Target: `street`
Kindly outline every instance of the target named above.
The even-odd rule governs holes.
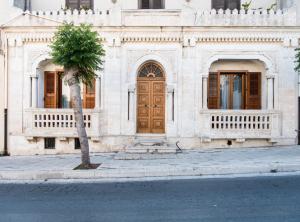
[[[89,222],[95,221],[112,222],[152,222],[156,221],[169,222],[181,221],[191,222],[195,221],[216,222],[300,222],[300,176],[278,177],[266,177],[226,179],[201,179],[143,182],[94,183],[84,184],[80,183],[54,184],[47,183],[41,184],[0,184],[0,222]]]

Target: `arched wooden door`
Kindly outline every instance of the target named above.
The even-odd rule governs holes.
[[[165,133],[165,76],[163,71],[161,67],[157,64],[153,62],[148,62],[142,66],[138,74],[137,83],[137,133],[147,133],[160,134]]]

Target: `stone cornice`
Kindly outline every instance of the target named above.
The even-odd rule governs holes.
[[[270,32],[258,32],[249,34],[242,32],[221,32],[207,31],[200,34],[186,32],[182,33],[178,32],[172,32],[165,34],[157,33],[147,33],[139,34],[141,33],[132,32],[124,33],[123,29],[123,33],[117,32],[112,33],[108,32],[99,33],[101,37],[101,41],[108,44],[110,46],[120,46],[120,43],[133,43],[137,42],[150,43],[161,43],[165,42],[176,43],[180,43],[184,42],[184,46],[195,46],[196,44],[217,42],[220,43],[224,42],[239,43],[284,43],[285,45],[291,42],[293,43],[292,46],[297,46],[298,40],[300,38],[300,34],[291,33],[285,32],[286,33]],[[11,33],[6,33],[6,37],[11,41],[8,42],[17,42],[20,46],[20,43],[26,44],[27,43],[49,43],[53,40],[54,32],[41,32],[21,33],[9,32]]]

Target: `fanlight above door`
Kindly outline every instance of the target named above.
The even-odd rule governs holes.
[[[138,77],[143,78],[163,78],[164,76],[163,71],[160,66],[155,63],[151,62],[149,62],[142,66],[142,68],[140,69]]]

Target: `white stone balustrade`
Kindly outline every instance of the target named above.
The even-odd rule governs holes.
[[[285,11],[279,10],[275,11],[271,10],[251,10],[247,11],[243,10],[223,10],[197,11],[184,9],[180,10],[122,10],[119,8],[114,8],[109,10],[96,11],[89,10],[73,11],[69,10],[49,11],[38,11],[26,12],[26,14],[30,14],[35,16],[42,17],[55,21],[61,22],[65,21],[70,22],[74,22],[75,24],[86,23],[92,24],[96,26],[166,26],[170,25],[175,26],[296,26],[296,13],[293,11]]]
[[[37,137],[78,137],[75,120],[74,111],[71,109],[50,109],[36,108],[32,108],[25,111],[25,125],[26,127],[25,132],[26,136]],[[102,115],[101,111],[95,110],[87,110],[83,110],[86,130],[89,137],[99,137],[100,131],[100,123],[102,120]]]
[[[253,139],[251,138],[260,139],[275,139],[279,137],[280,133],[280,114],[278,111],[262,110],[203,110],[200,115],[201,117],[201,125],[203,129],[203,136],[208,137],[212,139]]]

